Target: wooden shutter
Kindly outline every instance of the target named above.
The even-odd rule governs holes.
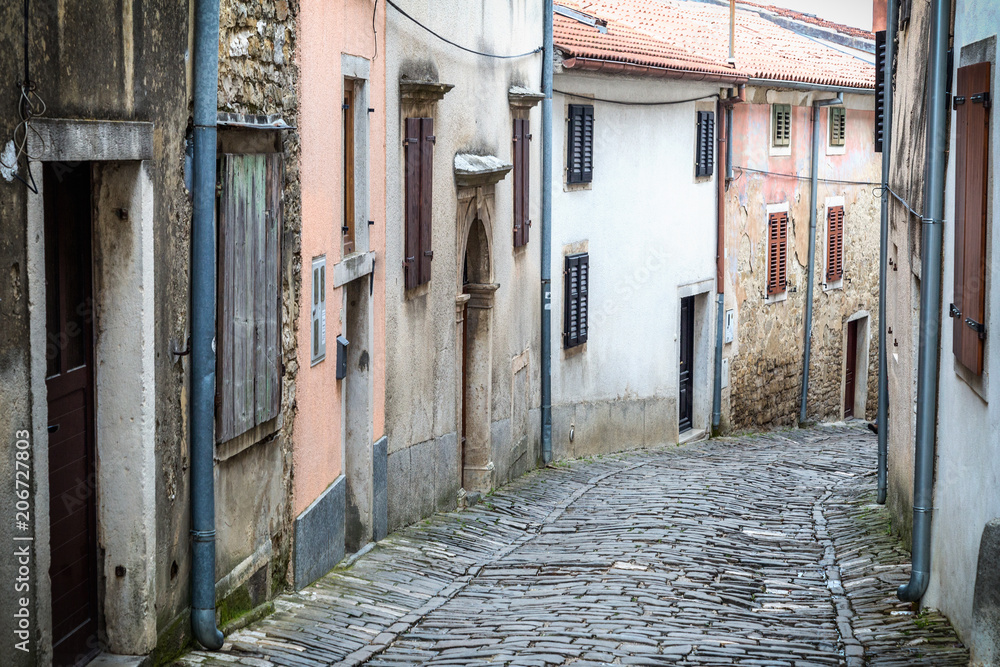
[[[846,138],[846,110],[842,107],[831,107],[829,111],[828,121],[829,129],[829,142],[831,146],[844,146]]]
[[[513,241],[515,248],[528,244],[530,222],[530,182],[529,177],[530,155],[530,121],[526,119],[514,119],[513,152],[514,160],[514,218]]]
[[[280,236],[283,214],[283,163],[281,154],[225,155],[221,159],[222,186],[219,207],[219,256],[217,345],[217,439],[222,443],[276,416],[280,406]]]
[[[791,106],[783,104],[776,104],[772,106],[772,145],[776,147],[789,146],[790,140]]]
[[[592,105],[570,105],[569,110],[567,151],[567,183],[585,183],[592,182],[593,174],[594,118],[594,110]]]
[[[886,31],[879,31],[875,33],[876,78],[875,93],[875,125],[874,148],[875,152],[882,153],[885,133],[885,90],[888,72],[886,58]]]
[[[696,164],[696,177],[712,176],[714,167],[714,111],[698,111],[697,141]]]
[[[991,68],[989,61],[958,68],[957,87],[954,103],[957,110],[955,250],[954,301],[950,310],[953,317],[953,350],[958,362],[978,375],[983,372],[983,345],[985,337],[985,306],[987,207],[989,176],[989,111]]]
[[[843,263],[844,255],[843,251],[844,231],[844,210],[843,206],[828,207],[827,226],[827,267],[826,276],[827,282],[834,282],[840,280],[843,276]]]
[[[436,140],[434,133],[433,118],[421,118],[420,202],[420,274],[419,279],[420,285],[429,282],[431,278],[431,264],[433,259],[432,232],[433,179],[433,146]]]
[[[422,118],[406,118],[405,123],[405,213],[405,232],[403,264],[405,289],[412,289],[420,284],[421,205],[421,150],[422,146],[421,137]]]
[[[586,252],[565,257],[564,280],[564,348],[570,348],[585,343],[588,338],[589,329],[588,324],[589,256]]]
[[[770,213],[769,220],[769,225],[767,291],[768,296],[778,295],[785,291],[787,280],[787,222],[788,218],[786,212]]]

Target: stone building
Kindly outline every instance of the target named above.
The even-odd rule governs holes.
[[[543,3],[521,0],[504,3],[475,3],[416,0],[405,4],[406,15],[391,6],[386,11],[386,152],[386,408],[388,517],[390,530],[439,510],[454,507],[466,493],[481,494],[536,466],[540,456],[539,245],[529,221],[538,219],[540,153],[539,113]],[[451,39],[463,49],[438,39],[430,30]]]
[[[953,51],[946,79],[938,89],[943,98],[947,93],[943,235],[940,275],[924,275],[924,238],[929,223],[922,220],[930,194],[927,172],[930,159],[928,91],[934,86],[928,74],[935,3],[905,3],[889,12],[896,53],[887,66],[887,81],[892,82],[891,161],[888,185],[896,196],[889,196],[888,279],[886,284],[889,406],[888,433],[888,505],[893,515],[892,528],[905,540],[917,539],[914,516],[929,517],[928,558],[925,589],[914,592],[922,605],[944,611],[972,652],[972,665],[988,665],[1000,663],[1000,581],[997,576],[1000,553],[1000,468],[996,454],[998,423],[998,385],[990,377],[1000,372],[1000,355],[992,335],[1000,324],[1000,292],[994,288],[1000,278],[996,252],[1000,252],[1000,239],[995,231],[1000,183],[994,173],[1000,143],[996,102],[990,102],[998,89],[997,46],[1000,12],[994,2],[943,2],[944,30]],[[932,447],[933,475],[930,506],[915,507],[915,462],[918,422],[930,418],[935,439],[922,445]],[[930,346],[928,358],[938,377],[930,405],[918,405],[919,349],[937,331],[940,346]],[[924,303],[920,289],[925,280],[940,280],[940,309]],[[923,329],[919,318],[926,307],[930,322]],[[923,550],[918,540],[913,552]]]
[[[881,160],[874,150],[874,35],[852,28],[784,12],[780,28],[768,13],[747,7],[736,10],[735,60],[750,75],[743,102],[731,107],[732,173],[726,184],[725,297],[721,424],[723,431],[798,424],[803,380],[811,210],[815,210],[814,298],[806,420],[874,419],[877,400],[879,200],[874,191],[879,180]],[[817,200],[810,202],[813,122],[818,122]],[[819,101],[832,106],[813,107]]]
[[[0,55],[0,72],[7,84],[0,98],[0,257],[4,278],[0,283],[0,430],[10,444],[0,466],[4,494],[26,480],[24,524],[3,523],[0,540],[28,548],[22,562],[2,558],[0,576],[13,582],[22,566],[23,589],[4,588],[0,608],[23,611],[25,622],[6,612],[0,623],[5,664],[83,664],[99,653],[168,658],[190,641],[190,350],[192,15],[188,2],[39,1],[0,7],[0,32],[7,47]],[[223,629],[266,609],[268,600],[289,581],[292,550],[291,456],[298,360],[296,328],[300,282],[298,152],[298,76],[293,62],[298,18],[287,2],[248,3],[224,0],[220,12],[218,107],[218,239],[217,398],[215,459],[216,595]],[[23,80],[29,110],[19,104],[19,83]]]

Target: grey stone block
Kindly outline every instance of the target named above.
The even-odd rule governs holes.
[[[414,522],[416,518],[412,512],[412,503],[409,502],[410,496],[410,447],[396,452],[390,453],[387,457],[387,484],[388,528],[389,532]]]
[[[413,505],[411,522],[416,521],[433,513],[435,508],[434,496],[437,439],[427,441],[410,446],[410,489],[411,497],[410,501]]]
[[[610,402],[609,407],[610,424],[614,432],[608,445],[614,451],[637,448],[644,444],[644,424],[645,400],[617,400]]]
[[[575,423],[576,409],[576,404],[569,405],[558,405],[552,407],[552,450],[553,460],[563,460],[573,457],[574,443],[570,441],[570,428]]]
[[[345,551],[345,520],[346,486],[345,478],[342,474],[319,497],[295,519],[294,584],[296,589],[300,590],[324,575],[343,559]]]
[[[676,411],[676,403],[673,398],[657,397],[645,398],[644,437],[644,443],[648,447],[677,443],[678,431],[678,415]]]
[[[505,483],[511,479],[512,452],[511,447],[511,423],[509,418],[495,421],[491,425],[491,460],[494,464],[492,485],[496,487]]]
[[[435,502],[437,511],[446,511],[454,508],[457,503],[457,494],[461,484],[461,454],[457,433],[451,433],[443,436],[437,440],[435,475]]]
[[[994,519],[986,524],[981,538],[973,603],[973,626],[971,646],[972,654],[971,664],[980,665],[1000,664],[1000,519]]]
[[[574,447],[574,456],[578,458],[596,455],[609,451],[609,445],[615,441],[615,433],[611,423],[610,402],[597,402],[595,403],[582,403],[577,405]]]
[[[383,539],[388,533],[388,438],[384,436],[373,444],[373,539],[377,541]]]

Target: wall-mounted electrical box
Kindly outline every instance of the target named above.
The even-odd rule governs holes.
[[[347,372],[347,348],[350,342],[342,335],[337,335],[337,342],[336,379],[345,379]]]
[[[725,310],[725,327],[724,342],[728,344],[733,342],[734,338],[735,318],[735,314],[733,309]]]

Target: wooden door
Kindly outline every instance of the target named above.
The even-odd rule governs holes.
[[[96,539],[96,500],[91,263],[91,190],[90,165],[84,162],[72,169],[60,164],[46,164],[44,175],[47,359],[49,491],[53,664],[57,666],[86,664],[99,650]]]
[[[693,401],[694,311],[694,297],[686,297],[681,300],[680,338],[679,389],[679,427],[680,433],[692,429]]]
[[[845,419],[854,417],[855,401],[855,387],[857,352],[857,331],[858,319],[848,323],[846,355],[845,399],[844,406],[844,415]]]

